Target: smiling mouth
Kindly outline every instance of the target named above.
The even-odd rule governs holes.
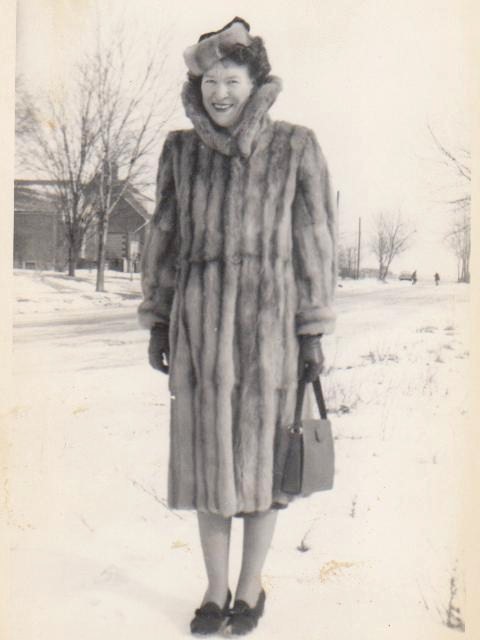
[[[212,105],[215,110],[219,112],[225,112],[232,108],[234,106],[230,104],[219,104],[213,103]]]

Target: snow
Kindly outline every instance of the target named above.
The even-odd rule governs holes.
[[[170,512],[165,508],[169,402],[166,377],[148,367],[146,356],[148,333],[138,326],[135,313],[140,297],[139,275],[107,273],[105,293],[94,293],[94,273],[80,271],[74,280],[56,272],[15,272],[15,393],[11,400],[7,511],[10,551],[9,638],[44,640],[131,640],[190,638],[188,623],[203,594],[205,578],[194,512]],[[267,599],[265,615],[251,637],[355,640],[454,638],[455,607],[464,616],[464,561],[461,535],[467,408],[469,288],[465,285],[420,281],[414,286],[407,282],[341,281],[337,302],[339,316],[337,332],[323,339],[328,366],[323,381],[336,441],[337,470],[334,490],[297,501],[280,515],[264,577]],[[232,553],[232,587],[239,568],[241,521],[234,519]]]

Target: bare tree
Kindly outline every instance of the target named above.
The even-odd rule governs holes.
[[[441,141],[430,126],[428,128],[442,165],[446,168],[450,175],[455,177],[455,183],[448,186],[451,193],[443,202],[452,214],[452,220],[445,238],[446,243],[450,247],[457,259],[458,282],[470,282],[471,227],[471,154],[469,150],[460,146],[455,149],[450,148]]]
[[[78,65],[74,71],[76,82],[67,90],[64,86],[62,94],[52,97],[33,96],[22,90],[17,91],[17,110],[16,115],[17,151],[22,165],[37,175],[48,179],[49,189],[63,227],[68,254],[68,274],[74,276],[83,239],[94,218],[96,209],[95,205],[94,178],[97,172],[97,158],[94,151],[98,140],[98,124],[94,119],[91,71],[84,65]]]
[[[120,33],[106,46],[98,41],[96,50],[89,62],[93,75],[92,90],[94,95],[96,125],[100,134],[97,147],[99,166],[96,188],[98,197],[97,201],[98,241],[96,291],[103,291],[109,221],[125,191],[136,185],[151,168],[151,151],[158,146],[160,137],[176,105],[172,88],[164,79],[167,56],[164,42],[153,50],[141,68],[132,66],[132,48],[125,44],[126,40]]]
[[[471,224],[469,211],[464,211],[451,222],[451,227],[445,238],[447,244],[451,249],[457,259],[457,278],[458,282],[470,283],[470,269],[469,269],[471,249]]]
[[[145,174],[151,175],[151,152],[159,147],[163,129],[176,108],[176,93],[170,83],[165,80],[165,71],[168,53],[165,38],[139,62],[138,34],[127,39],[120,26],[114,35],[103,41],[97,28],[97,44],[93,51],[86,54],[72,72],[68,83],[63,90],[45,98],[22,95],[22,109],[18,109],[17,127],[24,142],[21,153],[24,164],[37,175],[48,177],[64,227],[68,251],[69,274],[73,275],[82,244],[96,225],[97,245],[97,291],[103,291],[109,221],[127,190],[134,187],[144,180]],[[146,48],[142,41],[142,50]]]
[[[409,248],[412,236],[414,232],[402,218],[400,213],[393,214],[393,213],[382,212],[375,218],[373,231],[370,237],[369,245],[372,252],[376,257],[379,265],[378,276],[380,280],[384,281],[387,277],[391,264],[396,257]]]
[[[32,132],[32,128],[35,124],[35,115],[33,107],[33,100],[26,88],[22,74],[17,74],[15,80],[15,134],[18,150],[21,154],[22,145]]]

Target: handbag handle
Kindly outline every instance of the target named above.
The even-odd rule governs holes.
[[[307,381],[302,377],[299,381],[297,389],[297,394],[295,412],[294,416],[293,431],[302,432],[302,414],[304,398]],[[322,388],[319,376],[312,382],[318,408],[322,419],[327,419],[327,412]]]

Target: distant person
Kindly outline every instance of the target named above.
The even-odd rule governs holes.
[[[416,270],[412,273],[411,280],[412,284],[415,285],[417,281],[417,274]]]
[[[434,275],[435,285],[437,286],[439,285],[440,277],[437,271]]]

